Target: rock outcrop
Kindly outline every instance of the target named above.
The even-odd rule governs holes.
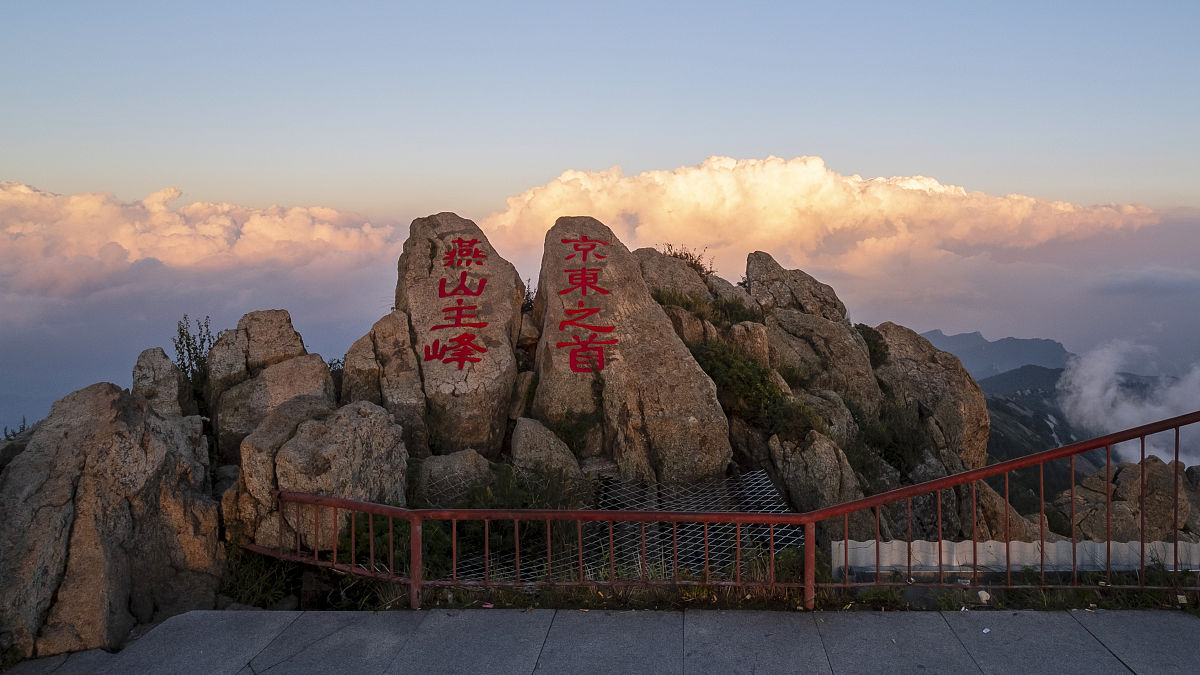
[[[466,449],[445,455],[437,455],[422,459],[416,471],[415,490],[422,501],[435,507],[452,507],[476,485],[491,483],[494,477],[489,461],[473,449]]]
[[[301,337],[292,326],[290,316],[285,310],[264,310],[248,313],[242,317],[236,329],[222,332],[211,349],[208,358],[208,404],[213,417],[221,463],[239,463],[238,449],[241,442],[266,416],[284,402],[299,396],[319,396],[334,404],[334,385],[327,366],[320,355],[307,353]]]
[[[146,399],[154,409],[164,416],[196,415],[197,409],[189,384],[181,371],[168,357],[163,349],[157,347],[141,351],[132,374],[132,393]]]
[[[345,404],[357,401],[366,401],[380,405],[393,414],[404,430],[405,443],[411,456],[422,457],[429,455],[429,445],[425,421],[426,405],[419,364],[410,337],[408,316],[398,309],[377,321],[369,333],[355,342],[344,358],[341,402]]]
[[[847,328],[851,327],[846,315],[846,308],[830,286],[820,282],[801,270],[785,270],[766,252],[756,251],[748,255],[746,276],[750,294],[766,314],[785,309],[792,309],[833,322],[842,324]]]
[[[578,479],[583,476],[579,463],[566,444],[538,421],[528,418],[521,418],[516,421],[512,436],[512,465],[519,470],[528,470],[544,474],[559,473],[569,479]]]
[[[212,608],[224,556],[218,537],[218,504],[208,496],[208,452],[199,417],[163,417],[144,399],[105,382],[82,389],[58,401],[18,455],[0,473],[0,597],[0,640],[13,645],[21,656],[42,656],[94,648],[117,649],[135,624],[158,621],[183,611]]]
[[[392,415],[376,404],[360,401],[333,410],[326,398],[319,396],[293,398],[274,409],[241,443],[243,461],[233,508],[227,507],[227,526],[236,536],[263,546],[276,546],[281,541],[292,541],[298,526],[294,512],[287,510],[282,527],[272,490],[282,490],[404,506],[408,456],[400,427],[394,423]],[[298,528],[305,546],[330,545],[345,521],[333,524],[331,511],[325,518],[319,536],[314,531],[310,515]]]
[[[433,449],[440,454],[471,448],[493,458],[502,450],[510,401],[517,373],[515,349],[521,329],[524,287],[512,263],[502,259],[476,224],[449,212],[414,220],[397,266],[396,309],[406,314],[413,333],[427,406],[430,438],[438,440]]]
[[[857,478],[842,450],[828,438],[816,431],[810,431],[801,443],[782,441],[776,436],[771,436],[768,443],[771,459],[777,468],[784,484],[790,501],[798,511],[807,511],[862,498],[863,494]]]
[[[680,298],[693,298],[699,300],[708,300],[712,298],[712,294],[699,273],[683,259],[665,254],[653,248],[641,248],[632,252],[638,262],[645,284],[650,291]]]
[[[805,383],[805,388],[833,390],[868,417],[878,414],[881,396],[865,341],[850,324],[844,306],[831,287],[819,282],[800,270],[785,270],[765,252],[755,252],[748,255],[746,278],[750,294],[763,310],[770,350],[770,363],[773,368]]]
[[[669,319],[676,334],[685,344],[697,344],[707,341],[721,339],[720,331],[710,322],[699,318],[681,307],[672,305],[664,305],[662,309]]]
[[[727,419],[722,411],[712,381],[701,370],[646,287],[638,261],[605,225],[589,217],[560,218],[547,234],[534,312],[542,327],[536,357],[537,382],[532,415],[556,430],[566,427],[591,428],[584,446],[574,450],[585,458],[599,456],[613,459],[623,479],[686,482],[722,475],[731,457]]]
[[[920,420],[931,448],[948,470],[947,456],[958,456],[967,469],[979,468],[986,463],[989,420],[985,398],[979,386],[952,354],[937,349],[927,340],[908,328],[887,321],[875,328],[885,341],[888,349],[888,360],[876,370],[879,381],[888,393],[888,403],[912,414]]]
[[[1083,479],[1075,488],[1074,521],[1076,537],[1101,542],[1108,538],[1120,542],[1140,541],[1144,515],[1145,541],[1173,541],[1176,531],[1186,529],[1192,512],[1189,485],[1182,466],[1172,462],[1167,464],[1152,454],[1140,463],[1126,462],[1103,468]],[[1053,507],[1059,514],[1058,522],[1069,523],[1071,511],[1071,492],[1065,489],[1054,501]],[[1067,530],[1059,533],[1069,537],[1071,533],[1067,524]],[[1106,496],[1111,498],[1111,506],[1106,506]]]
[[[703,279],[706,285],[714,296],[724,301],[740,304],[753,312],[761,312],[761,306],[748,292],[743,286],[735,285],[713,273]]]

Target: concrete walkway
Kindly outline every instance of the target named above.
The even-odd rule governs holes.
[[[415,612],[245,612],[196,611],[167,620],[116,655],[97,650],[25,662],[10,671],[14,675],[38,673],[420,673],[486,673],[490,675],[541,673],[635,673],[640,674],[819,673],[1190,673],[1200,671],[1200,617],[1173,611],[1055,611],[885,612],[627,611],[441,609]]]

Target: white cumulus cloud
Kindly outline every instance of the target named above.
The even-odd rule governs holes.
[[[403,237],[394,227],[372,225],[359,216],[324,207],[272,207],[261,209],[224,203],[193,203],[174,207],[170,204],[182,195],[177,188],[162,189],[137,202],[123,202],[106,193],[58,195],[18,183],[0,181],[0,255],[7,263],[0,271],[0,286],[10,292],[53,297],[79,296],[125,281],[129,270],[140,261],[155,261],[169,268],[219,271],[247,267],[299,267],[332,259],[348,267],[366,258],[397,256]]]
[[[771,251],[782,263],[853,277],[876,277],[912,266],[953,265],[952,259],[974,258],[991,252],[1032,247],[1052,240],[1093,235],[1097,232],[1136,228],[1159,221],[1158,214],[1149,208],[1132,205],[1083,206],[1020,195],[994,196],[946,184],[925,176],[866,178],[834,172],[818,157],[737,160],[726,157],[711,157],[698,166],[625,175],[618,167],[603,171],[567,171],[554,180],[509,198],[505,209],[486,218],[483,225],[497,243],[519,260],[523,269],[537,268],[524,259],[539,255],[545,230],[561,215],[591,215],[608,224],[630,248],[670,243],[707,248],[720,272],[735,279],[743,272],[745,255],[752,250]]]
[[[1196,364],[1182,377],[1160,379],[1151,387],[1130,386],[1124,373],[1129,371],[1132,359],[1149,348],[1126,341],[1117,340],[1105,344],[1071,361],[1061,378],[1058,387],[1060,405],[1073,425],[1097,433],[1111,433],[1192,412],[1200,407],[1200,364]],[[1192,426],[1181,430],[1180,455],[1187,465],[1200,461],[1200,430]],[[1170,433],[1148,438],[1147,450],[1169,461],[1174,456],[1174,440]],[[1136,461],[1141,454],[1136,444],[1126,444],[1119,449],[1125,461]]]

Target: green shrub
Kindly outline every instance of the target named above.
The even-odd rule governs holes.
[[[588,412],[578,411],[570,411],[558,422],[547,423],[546,426],[577,455],[585,449],[587,438],[591,431],[602,422],[602,413],[599,409]]]
[[[525,284],[525,289],[521,307],[521,312],[522,314],[530,312],[533,310],[536,296],[536,286],[532,281],[532,279],[526,279]]]
[[[660,305],[674,305],[682,308],[699,318],[722,328],[744,321],[763,322],[762,312],[747,307],[739,301],[726,299],[718,297],[714,300],[683,294],[678,292],[653,289],[651,293],[653,299]]]
[[[806,389],[816,375],[811,368],[791,365],[780,365],[776,370],[792,389]]]
[[[712,265],[713,260],[712,255],[705,259],[707,248],[696,250],[683,246],[677,246],[665,242],[658,250],[665,255],[683,260],[704,279],[715,271]]]
[[[885,403],[877,419],[859,420],[859,434],[855,445],[859,446],[856,451],[865,449],[905,474],[911,472],[920,462],[924,454],[925,438],[918,412],[892,403]]]
[[[889,349],[886,341],[880,333],[872,327],[860,323],[855,325],[856,329],[866,342],[868,348],[870,363],[873,368],[878,368],[887,362],[889,355]]]
[[[2,440],[8,441],[13,440],[19,435],[38,423],[36,422],[32,425],[27,425],[26,419],[23,415],[19,426],[11,430],[6,424],[3,428]]]
[[[760,323],[765,321],[761,310],[748,307],[738,300],[728,299],[719,296],[713,301],[712,306],[719,319],[716,324],[722,326],[748,321]]]
[[[227,561],[219,592],[232,598],[235,602],[258,607],[266,607],[282,599],[298,585],[300,574],[300,568],[297,564],[262,555],[245,549],[237,545],[227,546]]]
[[[175,363],[180,369],[198,398],[202,398],[207,381],[207,356],[215,341],[210,328],[210,317],[206,315],[203,321],[194,320],[196,329],[193,334],[188,315],[184,314],[182,318],[177,324],[177,334],[172,340],[176,356]]]
[[[770,370],[747,355],[722,342],[710,341],[689,347],[698,363],[716,385],[719,399],[727,414],[736,416],[769,433],[799,439],[810,429],[821,429],[824,425],[816,414],[804,404],[788,398],[770,376]]]
[[[340,400],[341,396],[344,370],[344,359],[340,358],[334,358],[326,360],[334,387],[335,399]]]

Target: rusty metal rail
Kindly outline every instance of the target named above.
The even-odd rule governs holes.
[[[711,586],[769,589],[802,589],[806,606],[812,609],[819,588],[901,586],[1004,588],[1136,588],[1146,590],[1200,590],[1200,574],[1181,565],[1179,499],[1183,468],[1179,461],[1181,429],[1200,422],[1197,412],[806,513],[748,513],[573,510],[411,509],[291,492],[278,492],[278,541],[275,546],[248,544],[244,548],[275,557],[408,585],[410,605],[418,609],[423,587],[493,587],[497,588]],[[1113,490],[1107,489],[1105,499],[1105,539],[1101,542],[1083,542],[1076,512],[1076,456],[1103,449],[1106,479],[1113,480],[1113,446],[1139,440],[1141,460],[1147,457],[1147,438],[1171,432],[1173,493],[1172,542],[1147,541],[1145,470],[1140,470],[1138,563],[1135,569],[1113,565],[1112,518]],[[1025,545],[1013,540],[1009,478],[1015,470],[1038,468],[1039,536]],[[1067,462],[1070,490],[1069,537],[1047,534],[1045,475],[1048,464]],[[979,482],[1003,477],[1004,537],[998,541],[979,541]],[[969,485],[970,523],[946,539],[942,495],[949,490],[962,511]],[[1013,546],[1037,545],[1038,563],[1018,566],[1019,579],[1014,583]],[[1047,546],[1058,552],[1054,539],[1070,543],[1070,569],[1047,562]],[[1079,561],[1079,545],[1105,547],[1102,570]],[[968,565],[947,564],[946,550],[970,542],[971,558]],[[932,565],[914,565],[914,556],[935,545],[918,537],[936,536],[936,577]],[[994,550],[1003,545],[1003,567],[979,564],[979,547]],[[923,522],[920,504],[915,520],[913,502],[932,498],[937,522]],[[851,545],[872,550],[874,561],[851,566]],[[800,546],[779,547],[783,529],[804,531]],[[883,564],[883,549],[894,551],[907,548],[905,564]],[[818,547],[831,547],[820,563],[830,574],[818,582]],[[905,536],[885,536],[886,512]],[[855,531],[867,530],[867,542],[851,541],[852,518]],[[1161,572],[1153,583],[1147,580],[1147,560]],[[1159,557],[1169,543],[1170,562]]]

